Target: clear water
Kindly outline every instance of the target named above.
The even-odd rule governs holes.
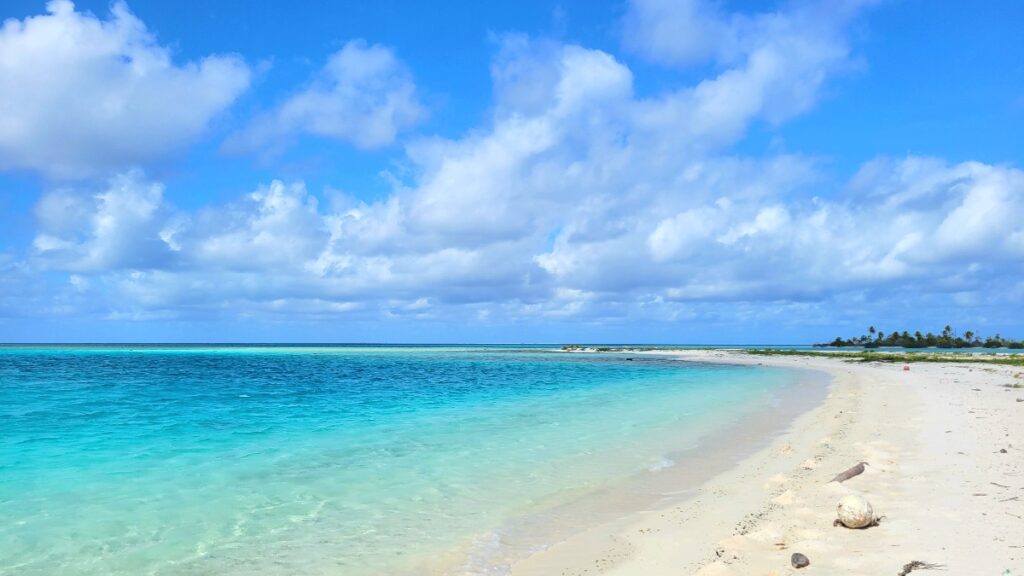
[[[726,426],[767,405],[794,375],[778,369],[694,364],[659,359],[501,350],[440,348],[306,347],[130,348],[126,347],[0,347],[0,575],[389,574],[411,569],[507,521],[667,464],[667,455],[695,444],[707,431]]]

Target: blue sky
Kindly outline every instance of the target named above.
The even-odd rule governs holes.
[[[869,323],[890,329],[941,329],[942,325],[1022,336],[1024,293],[1024,46],[1019,37],[1024,8],[1019,2],[956,3],[915,0],[812,2],[717,2],[650,0],[545,3],[413,2],[211,2],[187,12],[167,2],[10,2],[0,10],[0,227],[0,341],[758,342],[807,342],[860,331]]]

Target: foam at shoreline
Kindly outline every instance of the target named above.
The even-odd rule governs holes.
[[[679,464],[651,474],[666,458],[683,463],[679,449],[700,444],[703,433],[761,410],[790,379],[787,370],[683,363],[652,357],[566,354],[472,348],[187,348],[137,350],[129,347],[0,348],[0,391],[6,426],[0,433],[0,514],[11,520],[0,526],[0,572],[47,575],[251,573],[272,569],[294,574],[393,574],[518,519],[639,478],[677,474]],[[567,531],[590,519],[570,508],[563,508]],[[625,510],[639,504],[631,495],[611,510]],[[502,534],[505,544],[518,542],[514,525]]]
[[[710,432],[690,439],[688,443],[665,454],[650,467],[616,483],[607,485],[583,494],[565,497],[562,502],[510,520],[501,526],[478,537],[465,550],[453,552],[453,557],[440,567],[434,567],[431,572],[442,575],[466,574],[509,575],[514,563],[570,537],[632,515],[639,511],[656,509],[689,496],[704,482],[748,457],[788,430],[796,418],[822,403],[827,395],[830,375],[819,370],[788,370],[789,383],[775,390],[763,405],[734,414],[726,421],[718,422]]]

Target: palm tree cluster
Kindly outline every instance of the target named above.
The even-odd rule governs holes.
[[[984,339],[974,332],[969,330],[960,335],[955,334],[953,329],[950,325],[946,325],[941,334],[937,335],[931,332],[923,335],[919,330],[912,334],[907,331],[886,333],[872,326],[868,327],[868,334],[845,339],[838,337],[830,343],[814,344],[820,347],[856,347],[871,348],[888,347],[911,348],[926,348],[930,347],[941,348],[1001,348],[1024,349],[1024,341],[1006,339],[997,334]]]

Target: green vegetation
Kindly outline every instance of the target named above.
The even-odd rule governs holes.
[[[956,353],[913,352],[884,352],[868,350],[845,352],[828,352],[772,349],[753,349],[745,351],[750,355],[761,356],[804,356],[834,358],[838,358],[853,362],[876,362],[899,363],[928,362],[943,362],[985,364],[1001,364],[1017,366],[1024,366],[1024,354],[983,355]]]
[[[852,362],[881,362],[892,363],[943,362],[979,364],[998,364],[1024,367],[1024,354],[981,354],[950,352],[896,352],[872,350],[844,351],[820,351],[765,348],[737,350],[753,356],[792,356],[836,358]],[[634,352],[685,350],[689,348],[677,346],[603,346],[567,345],[562,347],[562,351],[591,352]]]
[[[969,330],[960,335],[955,334],[952,327],[947,324],[941,334],[937,335],[930,332],[922,334],[919,330],[912,335],[908,331],[887,333],[872,326],[868,328],[869,334],[845,339],[838,337],[830,343],[814,344],[819,347],[854,347],[875,348],[882,347],[927,348],[931,347],[944,348],[1001,348],[1024,349],[1024,341],[1017,341],[1003,338],[998,334],[983,339],[977,334]]]

